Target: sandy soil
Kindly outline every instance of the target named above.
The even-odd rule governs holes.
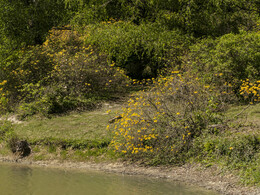
[[[172,181],[176,181],[185,183],[189,185],[194,185],[202,187],[209,190],[215,191],[221,194],[230,195],[260,195],[260,187],[247,187],[243,186],[238,183],[238,178],[232,175],[223,174],[218,168],[214,167],[206,168],[202,168],[202,166],[196,165],[187,165],[179,167],[166,166],[156,167],[144,167],[127,163],[117,162],[119,163],[102,163],[80,162],[58,161],[59,160],[45,161],[32,161],[26,158],[17,160],[15,157],[0,157],[0,162],[6,162],[24,164],[22,165],[38,166],[67,169],[76,169],[80,171],[91,170],[96,170],[100,171],[117,173],[133,175],[141,175],[149,177],[158,178],[163,178]]]

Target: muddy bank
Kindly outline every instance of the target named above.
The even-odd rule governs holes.
[[[102,163],[80,162],[74,162],[53,160],[49,161],[33,161],[29,159],[20,159],[18,160],[13,157],[0,157],[0,162],[18,163],[23,165],[38,166],[54,168],[71,169],[82,171],[93,170],[116,173],[134,175],[141,175],[149,177],[159,178],[163,178],[172,181],[182,182],[189,185],[194,185],[218,192],[218,193],[228,195],[260,195],[260,188],[256,187],[247,187],[243,186],[238,183],[238,178],[232,175],[224,175],[217,167],[204,168],[198,165],[187,165],[179,167],[166,166],[154,167],[144,167],[127,163],[117,162],[119,163]]]

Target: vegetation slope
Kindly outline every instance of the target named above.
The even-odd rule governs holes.
[[[179,165],[192,162],[199,162],[209,166],[216,164],[224,169],[232,170],[241,176],[244,183],[259,186],[260,176],[259,163],[260,157],[259,111],[260,91],[260,5],[258,0],[247,1],[243,0],[191,0],[98,0],[45,0],[39,1],[27,0],[17,1],[2,0],[0,4],[0,110],[2,118],[14,114],[20,120],[24,120],[22,124],[11,125],[8,121],[1,122],[0,131],[0,139],[3,144],[11,147],[18,140],[27,139],[35,152],[39,152],[37,159],[44,159],[46,155],[40,153],[45,148],[48,153],[58,154],[62,158],[75,158],[83,160],[95,157],[104,158],[120,158],[149,165],[158,165],[167,164]],[[122,109],[116,108],[108,109],[108,114],[104,110],[104,102],[117,102],[128,98]],[[107,121],[115,116],[109,125]],[[5,148],[0,153],[6,154]]]

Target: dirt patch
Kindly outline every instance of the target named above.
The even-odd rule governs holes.
[[[40,166],[53,168],[72,169],[76,169],[80,171],[92,170],[96,170],[100,171],[133,175],[141,175],[149,177],[158,178],[163,178],[171,181],[175,181],[182,182],[189,185],[194,185],[202,187],[206,189],[215,191],[222,194],[229,195],[260,195],[260,188],[256,187],[246,187],[239,184],[238,178],[232,175],[222,174],[221,170],[216,167],[204,168],[202,166],[193,164],[194,165],[187,165],[179,167],[166,166],[154,167],[144,167],[127,163],[117,162],[119,163],[102,163],[80,162],[58,161],[59,160],[45,161],[32,161],[28,159],[17,159],[14,157],[0,157],[0,162],[18,163],[20,164],[34,166]]]
[[[20,124],[23,122],[19,120],[18,120],[16,116],[8,116],[10,117],[2,118],[0,116],[0,120],[4,121],[5,120],[9,121],[15,124]]]

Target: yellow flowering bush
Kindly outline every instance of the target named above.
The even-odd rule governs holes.
[[[113,133],[113,138],[111,145],[115,150],[135,158],[147,156],[152,156],[155,164],[157,161],[180,162],[183,156],[187,155],[189,149],[192,145],[193,138],[200,135],[207,126],[212,123],[218,123],[222,118],[217,114],[218,106],[219,105],[216,98],[210,94],[211,86],[205,86],[201,85],[200,81],[197,77],[181,74],[177,71],[173,71],[171,75],[167,77],[161,77],[158,79],[153,79],[153,87],[147,92],[140,92],[137,96],[130,99],[127,106],[123,109],[122,118],[118,120],[109,127]]]
[[[49,34],[46,40],[42,45],[34,46],[29,46],[21,49],[8,58],[3,69],[4,74],[0,73],[0,81],[3,80],[0,84],[1,106],[7,106],[6,100],[8,99],[8,105],[13,109],[18,108],[18,112],[25,116],[39,112],[44,114],[59,113],[77,109],[91,109],[96,106],[97,101],[101,99],[107,99],[117,97],[128,90],[126,86],[130,84],[130,80],[122,69],[116,67],[114,62],[108,63],[107,56],[100,52],[95,46],[84,43],[84,36],[75,31],[70,30],[70,26],[58,29],[52,29]],[[7,90],[9,92],[7,97]]]
[[[48,54],[52,56],[53,60],[53,69],[50,74],[51,79],[58,83],[63,85],[70,94],[74,91],[78,93],[77,95],[89,96],[91,94],[103,95],[104,96],[125,90],[121,87],[126,85],[128,79],[125,75],[123,70],[115,67],[115,63],[113,61],[111,64],[107,63],[106,56],[98,51],[93,45],[83,43],[83,39],[77,32],[66,30],[55,31],[51,31],[50,38],[45,43],[45,45],[49,51]],[[52,54],[52,50],[54,51]]]
[[[257,103],[255,102],[260,102],[260,80],[256,81],[257,82],[252,82],[248,79],[242,81],[242,84],[240,88],[240,95],[242,95],[246,101],[250,102],[250,104]]]
[[[125,75],[124,71],[119,68],[116,68],[114,63],[108,63],[105,55],[101,53],[93,46],[89,44],[84,44],[82,36],[74,30],[51,30],[50,35],[42,46],[42,51],[51,60],[52,68],[46,75],[46,77],[35,84],[25,84],[22,92],[27,94],[26,99],[30,98],[30,94],[37,94],[32,98],[37,101],[32,106],[30,103],[19,108],[24,109],[37,105],[36,107],[41,108],[40,112],[46,113],[48,114],[65,112],[69,110],[79,109],[82,110],[95,108],[95,101],[104,98],[108,99],[119,95],[127,90],[126,85],[130,82],[129,78]]]

